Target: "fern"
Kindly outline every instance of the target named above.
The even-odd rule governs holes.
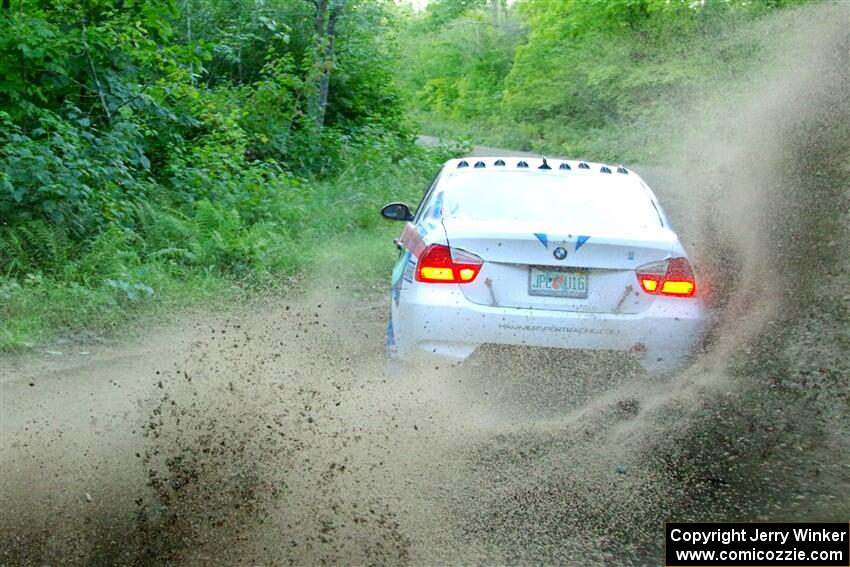
[[[185,248],[169,247],[160,249],[153,252],[148,255],[148,259],[169,259],[185,261],[187,263],[195,263],[197,260],[197,254]]]
[[[195,225],[179,212],[155,208],[148,203],[137,203],[133,210],[138,231],[142,239],[142,250],[147,253],[147,257],[168,256],[167,250],[185,249],[190,256],[197,254],[197,229]]]
[[[201,236],[205,238],[211,238],[217,231],[221,222],[221,218],[219,212],[213,204],[206,200],[198,201],[194,224],[198,229]]]
[[[6,275],[22,275],[26,273],[39,271],[52,273],[62,269],[70,254],[71,244],[66,235],[62,230],[49,224],[45,221],[35,220],[23,225],[0,228],[0,262],[5,268]]]
[[[130,206],[138,231],[144,234],[149,234],[155,231],[157,223],[158,217],[161,213],[157,210],[147,201],[136,201]]]
[[[128,235],[114,225],[95,238],[77,264],[75,271],[76,278],[85,283],[101,283],[105,278],[122,276],[127,272],[129,265],[136,263],[135,256],[128,245]]]

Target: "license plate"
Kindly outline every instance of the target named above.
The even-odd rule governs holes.
[[[550,296],[576,298],[586,298],[588,293],[588,276],[585,270],[570,269],[564,270],[556,270],[543,268],[529,267],[529,284],[528,291],[529,295]]]

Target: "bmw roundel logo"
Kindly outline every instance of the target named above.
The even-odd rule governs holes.
[[[558,260],[564,260],[567,256],[567,252],[565,248],[559,246],[559,247],[555,248],[553,252],[554,257]]]

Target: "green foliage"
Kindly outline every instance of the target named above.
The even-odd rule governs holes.
[[[503,82],[510,71],[516,47],[524,37],[517,18],[508,16],[504,7],[499,10],[486,10],[482,8],[486,2],[469,2],[470,7],[460,10],[462,3],[437,2],[430,5],[419,26],[412,25],[401,41],[403,58],[399,70],[401,83],[408,92],[414,106],[420,110],[431,110],[452,118],[462,119],[477,116],[491,116],[500,112]]]
[[[56,273],[60,271],[72,252],[72,245],[63,232],[55,229],[44,221],[38,220],[12,227],[8,226],[0,227],[0,253],[6,277],[15,274],[28,274],[40,271],[47,273]]]
[[[334,38],[335,54],[329,59],[318,56],[314,4],[308,0],[51,0],[14,0],[10,9],[0,8],[0,185],[0,350],[34,343],[56,328],[117,324],[132,315],[211,295],[229,296],[234,289],[268,288],[309,266],[317,244],[351,229],[375,230],[378,208],[391,189],[422,184],[435,163],[432,155],[411,150],[412,135],[405,126],[402,101],[393,79],[396,19],[395,6],[383,0],[347,1]],[[317,71],[330,70],[330,86],[324,124],[308,118],[307,103],[316,91]],[[413,167],[402,158],[413,151],[418,156]]]
[[[71,112],[72,119],[64,120],[51,113],[45,113],[33,122],[34,126],[27,134],[5,114],[0,113],[0,208],[0,214],[8,224],[21,224],[36,219],[45,219],[80,238],[103,227],[108,222],[121,221],[126,214],[127,198],[144,196],[146,190],[145,171],[150,165],[142,150],[142,135],[137,126],[130,122],[120,122],[105,133],[94,133],[86,128],[86,120]]]
[[[754,2],[743,0],[521,0],[510,6],[496,0],[464,3],[436,0],[423,13],[410,18],[398,71],[410,105],[431,135],[473,135],[480,143],[606,160],[656,161],[671,130],[666,117],[675,106],[698,100],[708,85],[743,73],[758,61],[765,38],[747,31],[763,15],[803,1]]]
[[[246,289],[268,290],[284,285],[287,276],[305,272],[320,264],[326,273],[342,269],[358,270],[356,281],[370,285],[384,278],[395,251],[390,237],[399,227],[386,225],[376,212],[387,200],[400,199],[416,202],[445,154],[416,148],[406,157],[396,162],[382,145],[352,148],[344,174],[324,180],[302,181],[281,177],[259,206],[239,208],[204,198],[190,206],[168,209],[149,202],[135,202],[132,208],[132,229],[123,229],[114,224],[82,248],[45,221],[34,221],[14,228],[0,227],[0,264],[7,269],[0,273],[0,351],[30,347],[61,328],[114,326],[142,313],[165,313],[176,305],[225,300]],[[326,253],[330,250],[347,261],[333,263]]]
[[[602,126],[617,121],[633,119],[647,108],[679,98],[683,90],[704,84],[727,70],[738,70],[751,58],[749,49],[725,50],[724,34],[752,16],[749,2],[708,2],[704,4],[653,0],[619,0],[607,2],[554,2],[527,0],[519,5],[520,12],[530,31],[528,41],[518,49],[514,64],[505,81],[505,109],[511,116],[529,121],[543,119],[555,115],[573,120],[581,125]]]
[[[416,201],[444,153],[416,149],[405,114],[408,109],[436,135],[465,135],[500,146],[617,160],[654,160],[662,152],[670,106],[693,97],[706,84],[743,71],[758,57],[762,38],[740,31],[765,14],[799,0],[746,1],[742,0],[518,0],[434,0],[418,15],[390,0],[346,0],[331,38],[311,0],[12,0],[10,9],[0,8],[0,272],[0,349],[17,348],[38,341],[57,328],[116,324],[134,315],[197,299],[232,296],[236,289],[270,288],[288,276],[329,260],[324,244],[362,252],[351,266],[389,261],[367,235],[386,235],[376,209],[390,198]],[[328,99],[322,115],[315,112],[323,77],[328,77]]]

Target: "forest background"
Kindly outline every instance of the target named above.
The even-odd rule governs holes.
[[[279,293],[333,265],[341,285],[368,293],[383,288],[395,251],[391,239],[398,227],[385,225],[376,212],[389,200],[416,202],[442,161],[477,144],[631,164],[662,164],[676,133],[687,127],[682,118],[697,110],[760,62],[767,38],[758,23],[769,14],[801,4],[800,0],[517,0],[431,0],[423,10],[388,0],[1,0],[0,27],[0,351],[24,350],[62,335],[104,331],[143,316],[172,315],[190,307],[227,304],[263,293]],[[417,145],[419,132],[448,142],[435,148]]]

